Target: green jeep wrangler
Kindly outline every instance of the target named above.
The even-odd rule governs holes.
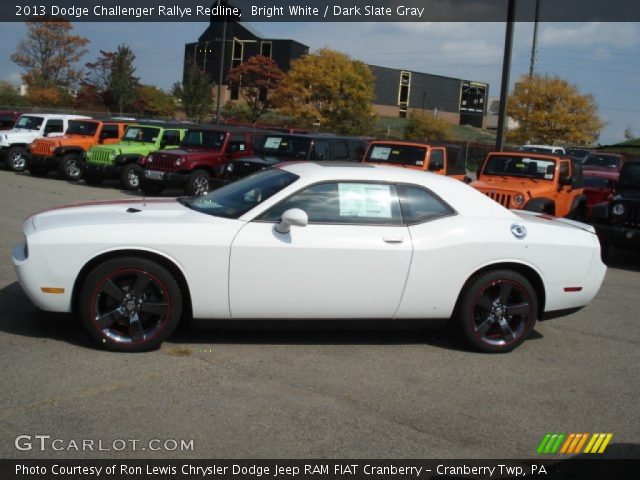
[[[163,124],[139,124],[128,125],[121,142],[117,144],[96,146],[88,150],[85,161],[81,164],[83,172],[82,176],[85,182],[90,185],[98,185],[106,178],[118,178],[123,188],[129,190],[139,189],[141,168],[138,162],[150,153],[158,150],[173,149],[178,147],[187,129],[182,126]]]

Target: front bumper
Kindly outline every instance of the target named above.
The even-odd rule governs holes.
[[[50,169],[56,168],[60,162],[60,158],[55,156],[42,156],[34,154],[31,154],[27,161],[27,170],[31,166],[41,166]]]
[[[117,177],[120,173],[123,167],[122,165],[116,165],[100,164],[90,163],[85,161],[80,164],[84,175],[106,177]]]
[[[160,183],[168,187],[181,187],[186,183],[189,175],[188,173],[170,172],[162,171],[158,170],[144,169],[144,181],[150,183]]]
[[[625,249],[636,249],[640,250],[640,228],[636,228],[620,225],[616,225],[594,224],[598,236],[602,242],[610,245]]]

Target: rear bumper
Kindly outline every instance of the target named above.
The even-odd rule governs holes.
[[[640,249],[640,229],[636,228],[621,226],[617,226],[598,224],[594,224],[597,234],[601,241],[610,245],[626,249]]]

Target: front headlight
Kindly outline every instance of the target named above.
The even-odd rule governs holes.
[[[520,194],[518,194],[514,196],[514,203],[516,206],[520,206],[524,204],[524,196]]]
[[[150,163],[154,162],[153,161],[153,155],[149,155],[147,158],[147,162]]]
[[[228,163],[226,167],[227,172],[232,172],[234,168],[233,163]]]
[[[618,203],[613,206],[612,211],[613,214],[619,216],[623,215],[625,211],[625,208],[623,204],[619,203]]]
[[[51,152],[54,152],[56,148],[56,145],[52,145],[49,147],[49,151]]]
[[[183,159],[181,158],[177,158],[175,161],[175,165],[178,166],[179,166],[183,163]]]
[[[86,155],[88,159],[91,159],[93,155],[93,150],[89,150]]]
[[[117,155],[115,151],[112,151],[109,155],[109,160],[113,160],[115,159]]]

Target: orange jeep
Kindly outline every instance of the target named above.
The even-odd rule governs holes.
[[[64,136],[51,138],[38,138],[30,146],[30,157],[27,162],[27,168],[33,175],[44,176],[52,169],[57,168],[60,176],[69,180],[79,180],[82,173],[80,163],[83,159],[86,152],[93,146],[118,143],[123,136],[127,125],[118,121],[103,121],[92,119],[77,119],[70,121]]]
[[[478,174],[478,179],[470,185],[509,209],[521,209],[580,220],[586,218],[587,200],[583,192],[582,168],[579,161],[563,156],[522,152],[495,152],[489,154]]]
[[[460,180],[464,180],[466,175],[465,160],[462,147],[453,145],[432,145],[420,143],[385,140],[371,142],[363,159],[363,163],[388,165],[432,172],[453,177]]]

